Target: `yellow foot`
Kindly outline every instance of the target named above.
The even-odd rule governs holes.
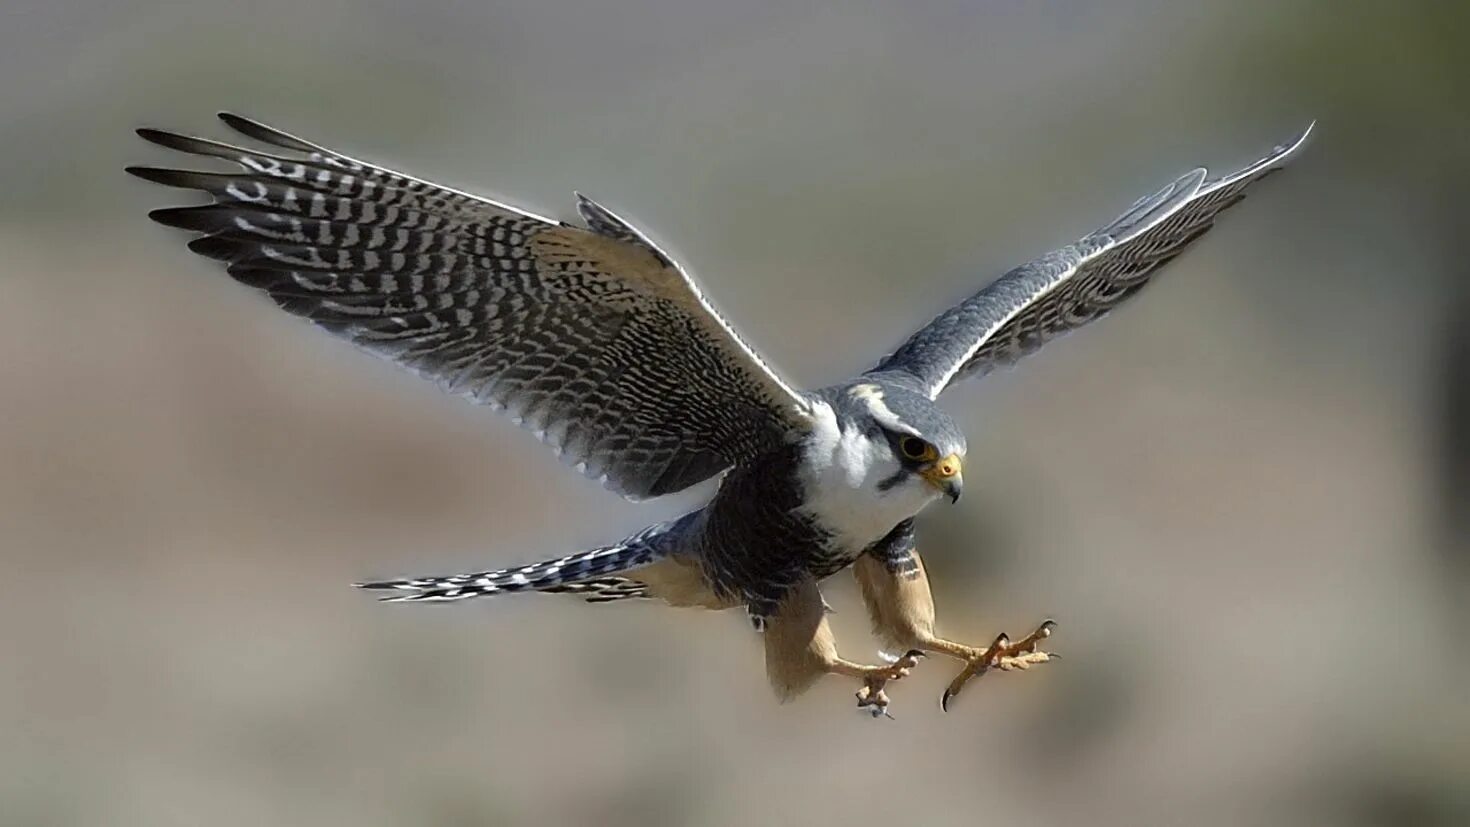
[[[868,709],[872,717],[893,717],[888,713],[889,699],[884,690],[887,683],[906,677],[925,655],[920,650],[910,650],[891,664],[883,667],[865,667],[862,676],[864,686],[856,692],[858,709]]]
[[[1012,643],[1005,633],[1001,633],[987,649],[969,663],[949,685],[941,696],[941,708],[947,712],[949,701],[960,693],[965,684],[992,669],[1005,671],[1029,669],[1033,665],[1059,659],[1058,655],[1039,650],[1039,643],[1049,637],[1055,625],[1054,620],[1046,619],[1037,629],[1020,641]]]

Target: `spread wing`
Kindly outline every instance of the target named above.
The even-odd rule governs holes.
[[[128,172],[153,182],[203,191],[213,197],[213,204],[155,210],[149,215],[161,223],[205,234],[188,244],[193,251],[226,263],[230,276],[269,295],[279,306],[477,402],[504,409],[582,471],[631,498],[655,496],[696,484],[808,427],[808,400],[781,379],[727,326],[684,272],[641,233],[592,200],[577,196],[586,230],[364,163],[244,118],[222,113],[226,125],[277,150],[268,153],[155,130],[139,130],[141,137],[170,149],[225,160],[237,165],[226,173],[131,167]]]
[[[1242,199],[1247,188],[1283,165],[1306,143],[1311,126],[1239,172],[1211,179],[1203,168],[1187,173],[1160,191],[1140,200],[1111,224],[1070,245],[1010,271],[968,299],[932,320],[872,371],[902,371],[916,378],[932,399],[957,380],[1010,364],[1054,338],[1099,318],[1145,286],[1153,273],[1210,228],[1218,214]]]

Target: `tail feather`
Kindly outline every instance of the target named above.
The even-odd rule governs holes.
[[[497,570],[436,577],[408,578],[358,583],[357,587],[370,590],[397,592],[381,599],[390,602],[446,602],[493,595],[528,591],[581,594],[590,602],[605,602],[646,596],[646,585],[633,579],[607,576],[644,567],[668,556],[670,544],[657,542],[667,531],[667,524],[659,524],[616,544],[528,565]]]
[[[588,603],[603,603],[631,599],[644,599],[651,598],[648,584],[630,577],[606,577],[540,589],[541,592],[574,594],[580,596]]]

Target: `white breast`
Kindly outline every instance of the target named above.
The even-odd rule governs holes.
[[[880,539],[899,523],[913,516],[937,497],[937,491],[913,480],[880,492],[878,483],[899,471],[900,465],[885,441],[874,442],[859,430],[839,430],[833,411],[824,403],[819,403],[815,411],[818,423],[804,447],[800,474],[805,502],[803,509],[846,548],[857,552]]]

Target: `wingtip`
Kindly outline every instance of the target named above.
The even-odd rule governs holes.
[[[165,207],[161,208],[156,208],[148,212],[148,218],[157,223],[167,226],[183,229],[188,229],[188,227],[183,225],[178,214],[179,210],[184,208],[172,207]]]
[[[199,206],[167,207],[156,208],[148,212],[148,217],[155,222],[172,228],[201,232],[210,232],[211,226],[208,219],[214,212],[214,205],[201,205]]]
[[[135,134],[146,141],[165,148],[190,154],[218,157],[227,157],[233,148],[219,143],[170,131],[148,127],[135,129]]]
[[[256,125],[258,124],[251,119],[225,110],[220,110],[215,113],[217,118],[228,126],[237,130]]]
[[[230,239],[206,235],[192,240],[186,245],[189,250],[201,256],[226,263],[233,263],[245,254],[242,244]]]
[[[220,111],[215,115],[231,129],[250,138],[269,145],[306,153],[317,152],[329,152],[324,147],[251,118],[225,111]]]
[[[153,183],[165,185],[175,185],[174,177],[177,171],[161,168],[135,165],[131,165],[124,168],[124,172],[137,178]]]
[[[1316,129],[1318,121],[1314,118],[1306,126],[1280,146],[1278,150],[1282,158],[1292,155],[1298,151],[1306,145]]]
[[[163,146],[169,146],[179,137],[173,133],[163,130],[150,127],[141,127],[134,130],[137,136],[148,142]]]
[[[234,131],[259,140],[266,140],[277,131],[253,119],[227,111],[216,111],[216,118]]]

